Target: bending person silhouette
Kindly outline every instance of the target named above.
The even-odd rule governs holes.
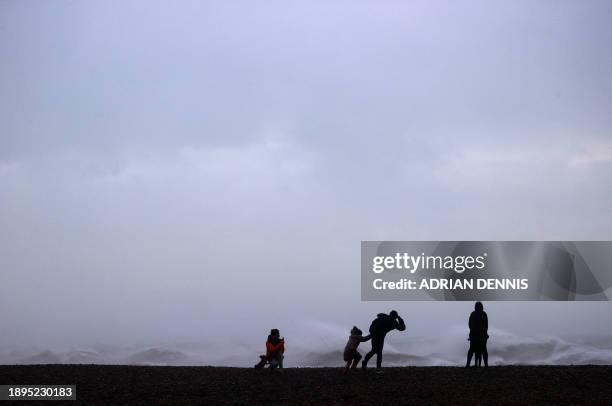
[[[371,351],[366,354],[362,364],[362,369],[366,370],[369,359],[375,354],[377,355],[376,365],[378,371],[381,367],[382,363],[382,353],[384,345],[384,340],[387,333],[396,329],[400,331],[404,331],[406,327],[403,320],[394,309],[389,315],[382,313],[378,314],[376,319],[371,324],[369,331],[370,333],[372,346]]]
[[[479,366],[477,361],[478,355],[482,355],[485,367],[488,367],[488,354],[486,346],[489,337],[487,333],[488,329],[488,317],[486,313],[483,309],[483,306],[481,302],[475,302],[475,309],[471,314],[469,318],[469,327],[470,331],[469,336],[470,346],[467,355],[467,360],[466,367],[469,367],[471,362],[472,356],[476,353],[475,365]]]

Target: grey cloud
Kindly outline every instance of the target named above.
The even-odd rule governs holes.
[[[436,2],[319,2],[301,3],[203,2],[59,2],[4,1],[0,6],[0,262],[0,316],[5,344],[42,338],[79,342],[127,337],[132,340],[234,335],[267,329],[272,314],[279,325],[294,326],[302,318],[353,324],[382,309],[377,305],[359,302],[359,240],[561,239],[610,239],[612,91],[608,48],[612,34],[608,2],[498,2]],[[467,308],[416,304],[406,308],[416,331],[431,331],[464,318]],[[567,331],[562,321],[543,322],[560,309],[552,305],[491,304],[501,314],[515,308],[531,327],[552,333]],[[563,310],[586,330],[610,333],[609,325],[582,319],[585,309],[603,317],[610,312],[606,303]],[[496,320],[513,332],[524,327],[520,320]],[[84,327],[71,335],[58,328],[81,323]],[[430,311],[438,317],[432,325],[417,316]]]

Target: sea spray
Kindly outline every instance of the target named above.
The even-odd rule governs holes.
[[[265,334],[259,335],[246,335],[230,341],[226,340],[217,342],[164,343],[159,345],[91,346],[81,346],[77,348],[43,348],[37,347],[5,348],[0,351],[0,364],[46,364],[51,363],[74,364],[189,365],[206,365],[250,367],[258,360],[258,355],[264,352]],[[523,337],[497,329],[489,329],[490,338],[488,344],[490,365],[522,364],[527,365],[576,365],[593,364],[612,365],[612,337],[581,337],[569,340],[553,336],[537,336]],[[389,334],[385,343],[384,366],[463,366],[469,343],[467,328],[457,325],[432,336],[416,335],[411,332]],[[317,321],[302,323],[291,331],[283,331],[287,341],[285,367],[338,367],[342,365],[342,351],[351,327]],[[363,356],[370,348],[370,342],[365,342],[358,348]],[[362,325],[365,334],[369,326]]]

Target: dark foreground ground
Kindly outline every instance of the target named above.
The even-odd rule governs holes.
[[[612,404],[612,366],[511,366],[467,369],[458,367],[420,367],[388,368],[380,375],[371,370],[363,372],[359,370],[347,376],[341,376],[339,368],[285,369],[282,374],[250,369],[209,367],[153,367],[131,366],[65,365],[35,365],[31,366],[0,366],[0,384],[77,384],[77,401],[90,403],[149,404],[205,404],[227,403],[250,404],[278,403],[293,404],[407,404],[457,403],[504,404],[562,403],[571,404]]]

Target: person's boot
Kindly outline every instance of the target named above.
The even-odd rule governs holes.
[[[351,366],[351,369],[356,369],[358,364],[358,360],[354,360]]]
[[[349,369],[348,366],[345,366],[342,370],[342,375],[347,375]]]
[[[367,361],[363,360],[365,361],[362,361],[362,365],[361,367],[363,371],[364,369],[364,372],[367,368]]]

